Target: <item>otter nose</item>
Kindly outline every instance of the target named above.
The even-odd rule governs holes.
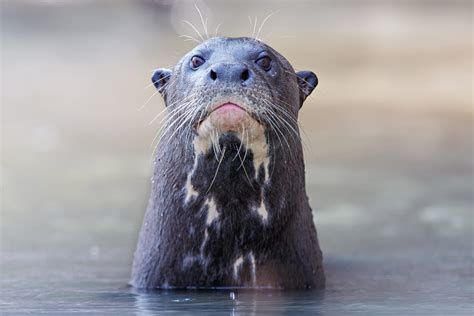
[[[252,75],[249,69],[245,65],[241,64],[220,64],[212,66],[208,74],[208,79],[213,82],[239,83],[244,85],[248,83],[251,79]]]

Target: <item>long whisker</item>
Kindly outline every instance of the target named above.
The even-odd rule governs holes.
[[[210,135],[212,148],[213,150],[214,156],[217,162],[218,161],[219,161],[218,155],[219,153],[218,143],[219,139],[218,132],[214,129],[213,128]]]
[[[138,108],[138,112],[139,111],[143,110],[146,106],[152,99],[156,94],[160,92],[160,90],[157,90],[149,97],[143,105]],[[158,82],[162,80],[165,80],[169,78],[171,76],[170,75],[163,77],[156,81],[151,83],[150,85],[153,85]],[[164,85],[163,88],[165,87]],[[167,85],[166,86],[167,88]]]
[[[184,117],[184,119],[182,123],[178,126],[173,134],[169,137],[168,142],[171,141],[171,140],[176,133],[177,132],[181,129],[180,128],[184,126],[184,124],[191,120],[192,120],[194,112],[200,110],[197,108],[195,109],[191,108],[190,108],[185,111],[185,113],[180,117]],[[164,135],[168,132],[173,125],[179,120],[177,118],[167,129],[163,134]]]
[[[281,112],[286,117],[284,117],[279,118],[284,121],[286,125],[290,127],[293,131],[296,136],[297,134],[297,138],[301,140],[303,144],[304,147],[309,150],[312,151],[311,146],[309,146],[307,142],[310,138],[309,137],[303,128],[297,121],[295,118],[290,115],[288,111],[279,104],[275,103],[272,103],[275,107],[279,109]],[[304,139],[300,137],[299,133],[295,130],[295,127],[285,120],[285,118],[289,119],[289,120],[297,126],[298,126],[300,130],[302,130],[304,137]]]
[[[215,174],[207,191],[206,190],[206,195],[209,192],[216,178],[221,164],[223,160],[225,155],[226,147],[224,146],[222,155],[221,156],[220,160],[216,169],[216,170]]]
[[[158,145],[165,134],[167,133],[168,129],[171,129],[172,127],[173,126],[179,122],[181,118],[185,117],[188,110],[187,109],[185,113],[180,113],[180,115],[172,122],[171,123],[171,118],[167,119],[166,123],[162,125],[162,126],[156,134],[152,142],[151,147],[154,147],[155,142],[158,138],[159,136],[159,139],[156,146],[158,146]]]
[[[167,114],[167,118],[169,118],[173,116],[175,112],[179,111],[181,109],[185,106],[187,106],[187,102],[186,104],[185,101],[188,99],[192,99],[189,97],[194,97],[195,95],[196,94],[191,94],[193,95],[187,97],[183,100],[180,102],[183,102],[182,104],[168,113]],[[149,123],[149,125],[153,124],[158,118],[168,110],[173,107],[174,104],[172,103],[170,104],[169,104],[152,119]],[[164,123],[162,119],[160,123]]]
[[[152,158],[154,156],[159,144],[160,144],[163,139],[168,132],[171,131],[172,126],[173,126],[177,123],[178,123],[182,120],[181,126],[180,124],[173,133],[168,139],[168,144],[173,138],[173,137],[184,125],[185,124],[189,122],[191,118],[188,114],[192,109],[187,109],[186,112],[181,115],[176,119],[169,125],[164,124],[161,130],[160,128],[160,130],[155,137],[155,140],[158,135],[160,135],[159,139],[154,147],[152,154]],[[162,132],[161,131],[166,125],[166,130]]]
[[[257,22],[258,19],[257,16],[255,16],[255,20],[253,28],[252,35],[252,36],[250,37],[255,38],[255,34],[256,30]]]
[[[236,158],[238,154],[239,155],[241,149],[243,144],[243,140],[245,136],[245,130],[244,126],[242,126],[241,141],[237,151],[237,153],[232,160],[233,162]]]
[[[267,114],[267,118],[274,124],[274,129],[278,135],[279,132],[287,146],[289,153],[290,151],[290,155],[294,160],[294,154],[292,149],[291,151],[291,147],[287,139],[284,134],[278,126],[275,121],[275,114],[271,112],[268,111],[268,109],[266,109],[265,112]]]
[[[281,134],[288,145],[286,138],[280,128],[280,127],[286,129],[289,133],[293,142],[293,143],[297,144],[297,140],[301,139],[299,134],[296,128],[299,125],[295,118],[291,117],[285,109],[280,108],[275,104],[270,102],[263,99],[262,102],[270,106],[272,106],[280,110],[280,114],[275,113],[271,108],[264,109],[263,114],[266,114],[267,120],[273,130],[277,131],[277,138]],[[287,120],[288,118],[294,125],[290,124]],[[284,119],[286,115],[287,119]],[[281,138],[280,140],[279,140],[281,145]]]
[[[171,135],[168,139],[168,143],[172,140],[174,135],[176,135],[184,125],[188,123],[192,120],[192,116],[187,116],[182,122]]]
[[[265,24],[270,17],[274,14],[276,13],[274,12],[271,13],[265,17],[265,18],[261,24],[259,28],[255,38],[258,40],[259,40],[259,36],[262,29]]]
[[[269,179],[271,179],[273,175],[275,168],[275,164],[277,151],[276,150],[272,150],[272,161],[273,159],[272,166],[272,171],[270,172]],[[274,149],[274,143],[272,138],[270,138],[271,144],[271,145]]]
[[[265,112],[261,113],[267,118],[267,122],[269,123],[272,130],[275,130],[277,128]],[[279,134],[277,133],[275,133],[275,134],[279,140],[280,146],[283,147],[283,145]]]
[[[207,27],[207,19],[206,17],[206,21],[204,21],[203,16],[200,10],[197,5],[197,3],[194,4],[194,5],[200,17],[201,21],[201,22],[203,26],[204,31],[207,38],[208,40],[209,38]]]
[[[239,167],[236,169],[238,170],[242,167],[243,167],[248,151],[249,147],[248,134],[250,133],[247,133],[247,138],[242,138],[247,140],[246,145],[244,156]],[[240,155],[239,156],[240,158]]]
[[[171,119],[183,109],[188,104],[183,104],[179,106],[171,111],[169,111],[165,117],[160,121],[161,124],[165,121],[169,119]],[[149,125],[152,125],[162,114],[166,114],[164,113],[169,110],[169,106],[167,106],[167,107],[155,116],[149,123]]]
[[[169,76],[166,76],[157,80],[158,81],[153,81],[146,86],[145,86],[144,90],[145,90],[150,87],[155,85],[157,83],[163,80],[169,79],[168,78],[172,75],[167,75]],[[163,67],[166,68],[173,68],[168,66],[169,67]],[[156,70],[155,68],[154,72]]]
[[[165,120],[164,124],[162,119],[161,123],[162,121],[162,126],[155,136],[152,142],[152,147],[159,135],[165,135],[161,133],[165,128],[170,128],[190,111],[188,110],[190,109],[186,110],[186,107],[193,103],[192,100],[186,101],[186,103],[183,99],[183,103],[176,108],[169,112],[166,117],[166,122]],[[189,97],[195,97],[195,94],[193,94]],[[170,105],[164,110],[166,110],[172,106]],[[175,117],[178,113],[178,117],[174,120]],[[174,119],[173,123],[170,122]]]
[[[146,101],[143,105],[138,108],[138,112],[139,111],[143,110],[146,106],[157,93],[159,93],[158,89],[157,91],[154,92]]]
[[[252,16],[247,16],[248,18],[250,29],[251,31],[253,27],[253,21],[251,17]]]
[[[194,41],[198,43],[202,43],[202,42],[195,38],[189,35],[181,35],[177,37],[181,38],[185,38],[185,42],[187,40]]]
[[[244,166],[243,169],[243,170],[247,180],[249,184],[252,188],[254,188],[249,176]],[[240,158],[240,153],[238,156],[240,161],[241,161],[241,165],[243,166],[244,160],[242,160],[241,156]]]
[[[301,138],[300,137],[298,131],[289,123],[282,117],[281,116],[276,114],[273,110],[269,109],[268,108],[268,112],[271,112],[274,119],[279,122],[281,126],[287,130],[292,137],[292,139],[296,144],[296,140]],[[273,104],[275,107],[277,106]]]
[[[216,28],[215,31],[215,37],[217,37],[218,33],[218,31],[222,23],[219,23]]]
[[[205,40],[204,38],[195,26],[190,22],[186,20],[182,20],[183,23],[185,23],[191,27],[197,34],[201,39],[203,43]]]
[[[194,93],[184,98],[180,103],[182,103],[168,113],[168,115],[159,122],[162,123],[166,120],[171,119],[175,116],[175,114],[183,109],[183,108],[188,106],[189,105],[194,103],[193,98],[194,98],[198,95],[195,93]],[[171,108],[175,105],[173,104],[171,104],[167,106],[167,108]]]

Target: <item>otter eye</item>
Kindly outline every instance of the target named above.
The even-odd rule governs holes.
[[[260,67],[266,71],[270,70],[271,66],[271,58],[267,56],[264,56],[256,60],[256,62]]]
[[[193,56],[191,59],[191,67],[194,71],[195,70],[201,66],[205,61],[202,57],[198,56]]]

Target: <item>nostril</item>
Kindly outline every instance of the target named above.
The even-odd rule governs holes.
[[[213,70],[211,70],[210,73],[210,77],[212,80],[216,80],[217,78],[217,73]]]
[[[249,72],[248,69],[245,69],[241,74],[241,80],[244,81],[248,80],[249,76]]]

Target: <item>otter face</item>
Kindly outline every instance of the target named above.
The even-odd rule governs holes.
[[[169,112],[186,123],[174,125],[184,128],[192,128],[193,132],[203,138],[212,138],[213,134],[222,135],[226,133],[233,133],[241,136],[245,133],[251,137],[267,132],[279,133],[278,137],[293,133],[297,130],[296,124],[298,111],[305,99],[317,85],[318,81],[314,73],[307,71],[295,73],[289,62],[277,52],[266,44],[250,38],[212,38],[196,47],[183,57],[173,70],[159,69],[154,72],[152,81],[165,99]]]

